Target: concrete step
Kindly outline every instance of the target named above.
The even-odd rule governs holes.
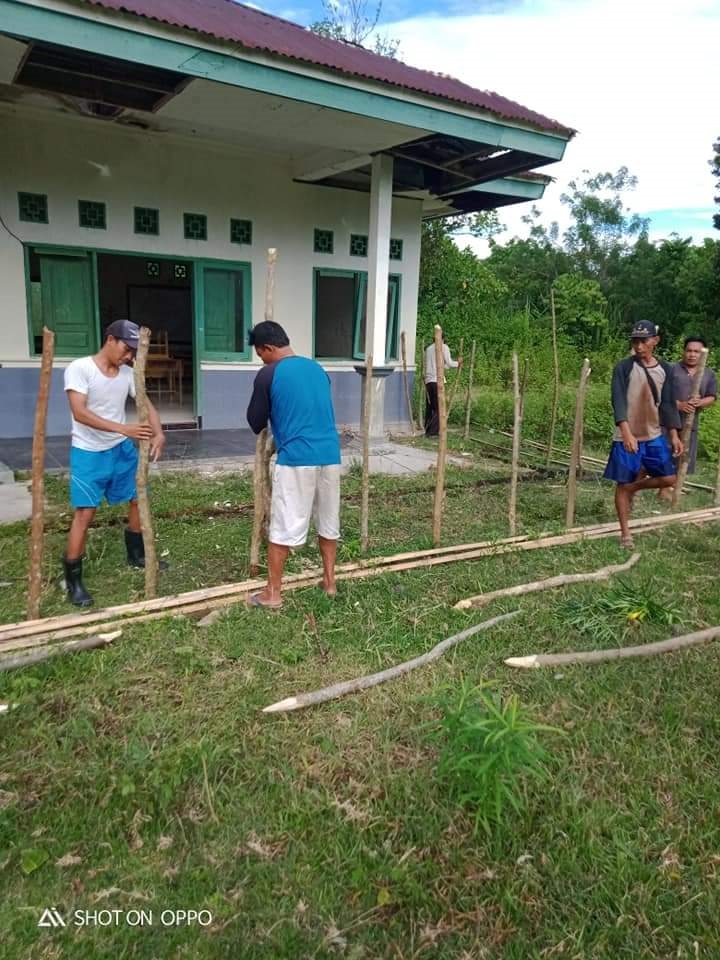
[[[0,484],[10,484],[15,482],[14,474],[12,470],[4,463],[0,461]]]

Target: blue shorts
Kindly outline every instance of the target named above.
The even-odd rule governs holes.
[[[638,478],[643,467],[648,476],[655,477],[674,476],[676,472],[671,449],[666,439],[661,436],[649,441],[638,441],[638,453],[631,453],[625,450],[622,441],[613,442],[609,459],[603,477],[621,484],[633,483]]]
[[[120,504],[137,498],[135,478],[138,460],[138,452],[133,442],[128,438],[106,451],[88,451],[75,446],[70,447],[70,486],[71,504],[73,508],[99,507],[105,497],[109,504]]]

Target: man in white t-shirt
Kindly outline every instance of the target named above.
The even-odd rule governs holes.
[[[425,349],[424,358],[424,375],[426,394],[425,429],[426,436],[437,436],[439,432],[439,415],[437,386],[438,378],[435,347],[434,341]],[[456,361],[452,359],[449,348],[443,335],[442,353],[444,369],[451,368],[457,368],[461,366],[462,360]]]
[[[139,327],[129,320],[116,320],[106,329],[104,344],[97,354],[75,360],[65,369],[64,384],[72,416],[72,443],[70,455],[70,494],[74,513],[63,561],[68,600],[76,606],[87,607],[94,602],[82,583],[82,562],[87,534],[98,506],[106,499],[109,504],[129,503],[128,525],[125,534],[128,564],[137,567],[144,567],[144,549],[135,486],[138,452],[133,440],[150,440],[150,457],[154,462],[161,455],[165,440],[158,414],[149,402],[149,424],[127,424],[125,407],[128,396],[135,398],[134,376],[130,366],[139,344]]]

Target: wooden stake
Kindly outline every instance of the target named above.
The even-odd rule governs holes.
[[[558,667],[576,663],[595,663],[618,659],[651,656],[702,644],[720,637],[720,626],[714,626],[703,630],[657,642],[641,645],[613,649],[573,652],[561,654],[543,654],[509,658],[504,661],[507,665],[522,668]]]
[[[570,574],[563,574],[541,580],[500,589],[458,601],[453,608],[459,610],[484,607],[496,599],[509,596],[517,596],[535,592],[548,590],[567,585],[584,582],[595,582],[609,579],[613,575],[629,570],[640,558],[640,553],[634,553],[624,564],[607,566],[593,572]]]
[[[521,429],[522,419],[522,397],[520,384],[517,352],[513,352],[512,358],[513,376],[514,411],[514,420],[511,473],[510,489],[508,513],[509,521],[509,530],[511,537],[517,533],[517,495]]]
[[[273,248],[269,248],[267,252],[267,263],[266,282],[264,319],[267,321],[272,321],[274,317],[274,290],[275,270],[277,259],[277,249]]]
[[[372,381],[373,359],[372,354],[367,356],[364,386],[365,390],[362,417],[362,461],[360,522],[361,530],[361,552],[367,552],[369,541],[369,437],[372,400],[371,396],[373,387]]]
[[[720,507],[720,449],[719,447],[717,458],[717,467],[715,487],[714,498],[714,502],[715,506]]]
[[[464,353],[464,337],[461,336],[458,357],[458,366],[454,380],[449,391],[449,396],[447,404],[447,418],[449,422],[450,415],[459,383],[463,365]]]
[[[582,366],[576,401],[576,409],[572,448],[570,454],[570,462],[568,478],[568,487],[566,511],[566,527],[571,528],[575,521],[576,496],[577,492],[577,472],[581,457],[582,430],[583,424],[585,395],[591,368],[587,357]]]
[[[402,331],[400,336],[401,342],[401,355],[402,359],[404,387],[409,419],[413,436],[415,432],[415,428],[408,374],[407,365],[406,332]],[[417,370],[416,377],[417,379]]]
[[[145,557],[145,599],[153,599],[157,593],[157,583],[158,565],[154,532],[147,487],[150,442],[142,439],[139,443],[139,456],[136,479],[138,507],[143,538]],[[152,331],[146,327],[141,327],[138,348],[134,366],[134,374],[136,401],[138,419],[141,424],[149,424],[149,407],[145,383],[146,360]]]
[[[558,357],[556,316],[554,294],[554,290],[551,286],[550,293],[552,336],[554,372],[554,388],[549,437],[547,451],[547,466],[549,466],[554,442],[559,401],[560,383],[559,361]]]
[[[249,572],[251,577],[257,576],[260,570],[260,551],[267,506],[268,502],[268,495],[265,489],[266,483],[266,448],[268,444],[268,431],[267,427],[261,430],[257,437],[253,473],[253,499],[254,503],[253,516],[253,523],[250,546]]]
[[[42,586],[42,574],[44,531],[44,471],[46,422],[54,353],[54,333],[44,326],[42,357],[39,379],[39,386],[35,414],[32,451],[32,515],[31,526],[27,612],[28,619],[38,618],[40,614],[40,598]]]
[[[416,362],[416,375],[415,382],[418,388],[418,409],[417,414],[418,432],[423,433],[425,426],[425,407],[426,403],[425,370],[425,352],[421,348],[420,363]],[[417,374],[418,369],[420,371],[419,378]]]
[[[263,713],[289,712],[344,696],[349,693],[361,691],[406,674],[439,658],[447,651],[463,640],[481,631],[489,629],[518,615],[521,611],[514,611],[493,618],[471,627],[438,643],[427,653],[377,673],[334,684],[324,688],[290,697],[263,708]]]
[[[470,422],[472,401],[472,386],[474,374],[475,361],[476,341],[473,339],[471,347],[470,366],[468,372],[468,378],[466,396],[465,423],[464,436],[465,441],[469,439]]]
[[[437,547],[441,538],[442,515],[444,498],[444,488],[447,446],[447,418],[445,400],[445,386],[442,330],[439,325],[434,325],[434,339],[437,379],[437,390],[439,433],[436,479],[433,510],[433,542]]]
[[[0,658],[0,672],[7,671],[39,663],[56,656],[96,648],[102,646],[106,646],[121,635],[121,629],[110,633],[105,633],[51,646],[39,647],[31,653],[13,657]]]
[[[692,432],[696,417],[696,412],[693,408],[691,412],[683,415],[683,423],[680,438],[684,446],[684,450],[679,462],[676,481],[673,489],[672,504],[674,510],[678,507],[683,487],[687,476],[689,461],[689,449]],[[709,351],[703,346],[696,371],[693,380],[690,399],[696,399],[700,397],[701,388]]]
[[[94,631],[100,622],[108,629],[127,623],[180,615],[199,615],[215,607],[234,604],[264,585],[263,580],[249,579],[238,583],[223,584],[172,596],[114,606],[82,614],[71,613],[49,618],[0,625],[0,652]],[[617,522],[575,528],[559,535],[544,535],[534,539],[525,536],[451,546],[371,558],[339,566],[336,573],[339,580],[360,579],[395,572],[518,552],[552,548],[585,541],[617,536]],[[650,532],[672,525],[720,522],[720,506],[705,509],[633,519],[629,524],[634,533]],[[316,569],[284,577],[283,590],[289,590],[318,585],[322,582],[322,570]]]

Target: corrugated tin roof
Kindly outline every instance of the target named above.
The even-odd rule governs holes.
[[[321,37],[301,26],[231,0],[83,0],[88,4],[127,13],[205,35],[220,40],[239,44],[247,49],[260,51],[327,68],[345,74],[376,81],[487,111],[495,116],[528,124],[541,130],[571,137],[575,131],[496,93],[478,90],[452,77],[416,68],[353,44]]]

